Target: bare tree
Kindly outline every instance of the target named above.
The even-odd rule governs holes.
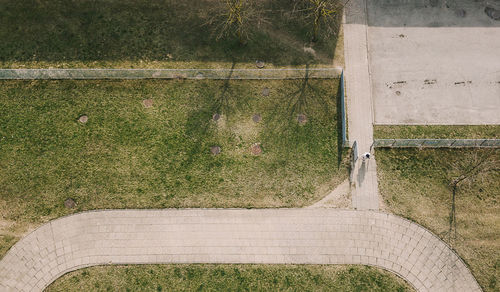
[[[342,4],[341,0],[305,0],[305,8],[301,9],[305,14],[307,20],[311,23],[312,27],[312,42],[317,42],[319,39],[319,32],[321,27],[326,30],[326,33],[329,34],[335,33],[336,29],[339,24],[340,18],[343,8],[347,2]]]
[[[452,239],[456,239],[457,234],[456,207],[456,196],[461,186],[469,184],[470,185],[476,183],[484,178],[488,173],[500,171],[500,162],[498,154],[494,148],[490,150],[473,151],[454,161],[451,165],[449,173],[449,185],[452,191],[451,208],[449,218],[449,225],[448,236]]]
[[[254,27],[259,25],[264,20],[260,12],[255,3],[250,0],[221,0],[218,5],[215,6],[213,10],[213,16],[208,23],[208,24],[212,26],[217,40],[229,36],[236,36],[240,44],[245,44],[248,40]]]

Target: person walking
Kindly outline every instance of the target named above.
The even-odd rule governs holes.
[[[362,159],[363,163],[366,159],[370,159],[371,155],[369,152],[365,152],[362,156]]]

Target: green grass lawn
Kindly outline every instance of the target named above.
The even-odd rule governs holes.
[[[252,25],[251,38],[245,46],[241,46],[235,38],[227,38],[215,41],[217,33],[213,34],[214,26],[206,25],[216,12],[213,11],[215,0],[191,0],[187,1],[161,0],[135,1],[131,0],[81,1],[68,1],[58,0],[42,1],[28,0],[24,1],[1,0],[0,8],[0,68],[23,68],[58,67],[63,68],[86,67],[157,68],[173,68],[230,67],[233,62],[237,63],[237,67],[255,66],[255,60],[264,60],[271,66],[296,66],[308,64],[332,64],[338,33],[331,35],[321,34],[318,42],[314,45],[315,55],[304,52],[304,45],[310,42],[311,26],[305,20],[290,17],[289,12],[293,9],[289,0],[273,0],[259,1],[262,18],[261,25]],[[337,20],[343,14],[340,10],[337,14]]]
[[[206,264],[204,265],[186,265],[104,266],[92,267],[70,272],[54,282],[46,291],[347,291],[416,291],[404,281],[394,274],[372,267],[364,266],[278,265],[220,265]]]
[[[346,161],[339,160],[336,96],[339,80],[310,80],[304,90],[304,80],[288,81],[179,81],[146,80],[138,81],[0,81],[0,150],[0,256],[23,234],[41,223],[66,214],[93,209],[126,208],[238,207],[247,208],[288,207],[300,207],[317,201],[347,177]],[[253,155],[249,148],[255,143],[261,143],[262,155]],[[65,208],[64,201],[68,198],[75,199],[77,206],[72,209]],[[142,103],[143,99],[153,99],[153,107],[145,108]],[[211,146],[221,146],[220,155],[211,155]],[[307,118],[306,124],[299,124],[296,117],[304,113]],[[77,120],[82,115],[88,115],[88,123],[82,124]],[[260,114],[262,119],[258,124],[253,121],[253,114]],[[215,123],[211,117],[217,112],[222,117]],[[265,87],[270,89],[269,97],[261,94]]]
[[[487,139],[496,139],[500,138],[500,125],[374,125],[374,138],[377,139]]]
[[[376,149],[380,192],[388,211],[415,221],[429,229],[449,243],[468,264],[477,280],[485,291],[500,291],[500,172],[496,171],[490,172],[479,180],[472,184],[459,187],[456,200],[457,239],[450,238],[448,233],[452,191],[448,185],[450,181],[448,177],[455,160],[462,159],[469,159],[474,151],[491,151],[489,150],[464,150],[436,149],[432,150],[404,149]],[[500,149],[492,151],[492,158],[500,159]]]

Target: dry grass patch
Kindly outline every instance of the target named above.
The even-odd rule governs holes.
[[[500,149],[493,150],[439,149],[429,150],[407,149],[377,149],[377,155],[380,192],[383,197],[387,210],[398,215],[408,218],[426,227],[446,241],[465,261],[471,269],[473,274],[485,291],[498,291],[500,275],[500,172],[496,170],[482,175],[471,184],[461,184],[458,189],[456,200],[457,237],[450,236],[449,229],[449,222],[451,207],[452,190],[449,185],[451,181],[451,171],[457,160],[466,160],[471,158],[475,152],[489,152],[492,160],[498,160],[500,156]]]

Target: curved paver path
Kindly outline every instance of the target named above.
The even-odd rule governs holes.
[[[104,264],[169,263],[254,263],[293,264],[363,264],[377,266],[399,274],[420,291],[480,291],[478,284],[465,265],[455,253],[433,234],[416,224],[396,216],[373,211],[362,211],[322,209],[166,209],[162,210],[118,210],[87,212],[61,218],[45,224],[14,245],[0,262],[0,291],[40,291],[64,273],[88,266]]]

